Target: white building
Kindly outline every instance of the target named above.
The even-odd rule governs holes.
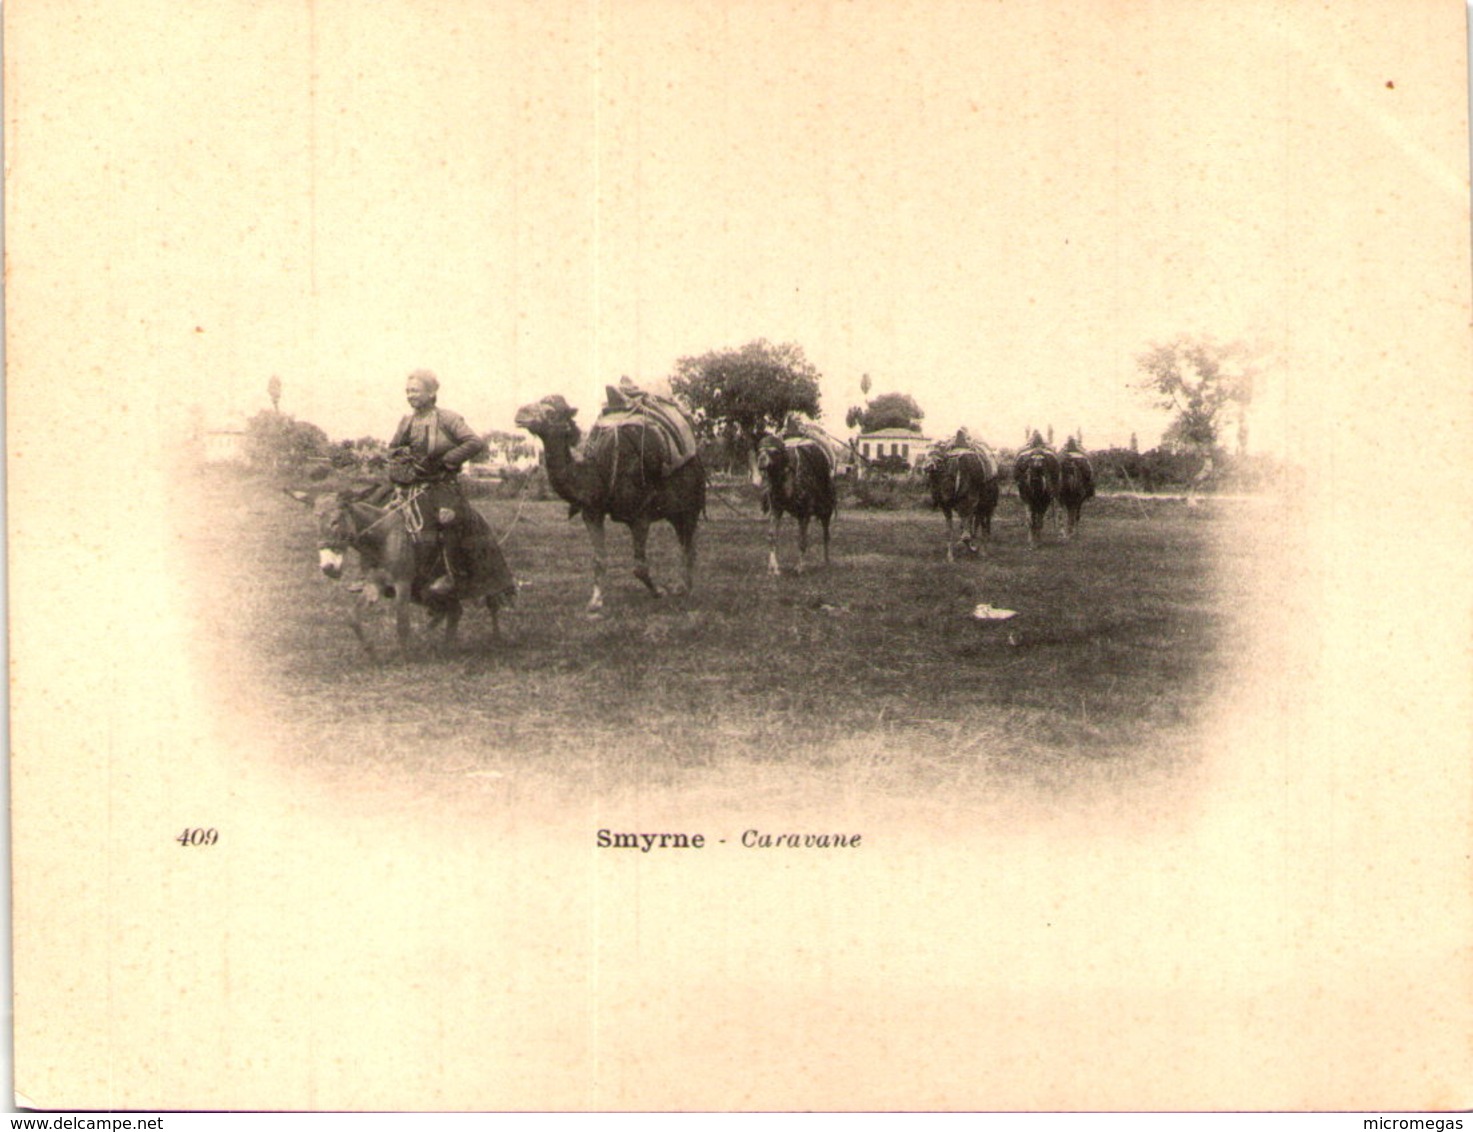
[[[245,464],[247,460],[246,445],[246,423],[244,417],[230,417],[200,426],[197,433],[200,446],[199,451],[203,462],[207,464]]]
[[[914,430],[894,428],[861,434],[856,440],[859,456],[867,462],[894,457],[903,460],[908,467],[913,468],[924,456],[931,442],[929,438]]]

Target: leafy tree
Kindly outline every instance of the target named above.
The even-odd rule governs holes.
[[[1208,337],[1180,336],[1168,343],[1154,345],[1136,361],[1144,376],[1138,387],[1155,398],[1157,407],[1177,413],[1163,438],[1172,447],[1192,451],[1210,462],[1224,428],[1235,417],[1239,425],[1240,444],[1247,440],[1242,416],[1252,399],[1257,359],[1254,350],[1242,343],[1219,343]]]
[[[510,464],[536,455],[536,448],[522,434],[497,430],[493,430],[481,436],[487,447],[486,451],[472,458],[472,462],[488,462],[494,454],[503,464]]]
[[[262,410],[249,420],[246,431],[246,454],[249,462],[255,469],[276,472],[297,471],[312,461],[330,457],[331,445],[325,432],[317,426],[308,422],[301,422],[272,410]]]
[[[282,383],[279,376],[273,375],[269,380],[267,388],[269,398],[270,398],[273,412],[279,411],[279,402],[282,392]]]
[[[917,429],[925,414],[911,396],[898,393],[886,393],[873,398],[863,409],[852,407],[846,415],[846,425],[851,428],[857,427],[867,433],[892,428]]]
[[[708,439],[723,437],[733,443],[739,438],[752,453],[762,432],[777,430],[791,412],[816,418],[819,406],[819,371],[807,360],[798,344],[774,344],[758,339],[738,349],[721,350],[679,359],[671,383],[672,390],[695,414],[698,427]]]
[[[699,447],[700,457],[704,466],[711,470],[719,469],[731,474],[736,474],[750,466],[753,458],[750,448],[739,430],[729,427],[714,437],[702,441]]]

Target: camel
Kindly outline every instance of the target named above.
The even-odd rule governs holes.
[[[615,427],[594,426],[585,450],[577,450],[582,432],[574,420],[577,411],[559,395],[549,395],[516,411],[516,424],[542,441],[549,484],[570,506],[570,517],[581,513],[594,550],[594,587],[586,612],[596,616],[603,608],[606,563],[604,523],[607,517],[630,528],[635,560],[634,574],[656,598],[667,593],[652,577],[647,560],[647,541],[651,524],[664,519],[674,527],[683,554],[684,584],[677,592],[691,592],[694,582],[697,525],[705,507],[706,475],[698,456],[671,468],[671,443],[657,425],[647,419],[633,420]]]
[[[986,447],[973,442],[962,429],[954,440],[937,446],[928,457],[925,466],[933,506],[943,511],[947,526],[947,562],[954,561],[956,544],[953,513],[961,520],[962,543],[971,554],[979,552],[979,535],[990,539],[992,516],[999,499],[998,466],[995,458]]]
[[[1087,455],[1076,439],[1070,436],[1059,456],[1060,472],[1058,495],[1059,506],[1065,513],[1064,539],[1072,539],[1076,534],[1083,503],[1095,495],[1094,473]]]
[[[1046,514],[1056,499],[1059,487],[1059,459],[1053,449],[1046,444],[1036,430],[1032,435],[1029,445],[1018,454],[1014,467],[1014,477],[1027,512],[1029,546],[1036,549],[1040,542]]]
[[[824,564],[829,564],[830,525],[837,504],[833,476],[833,464],[827,451],[815,440],[805,437],[784,438],[769,434],[759,440],[757,464],[765,486],[765,500],[769,514],[769,539],[768,572],[774,576],[780,574],[777,552],[778,531],[783,513],[793,514],[798,524],[799,557],[795,572],[801,574],[805,571],[809,521],[816,517],[822,526]]]

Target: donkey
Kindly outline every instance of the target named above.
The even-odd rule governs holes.
[[[401,653],[406,651],[410,634],[410,605],[417,602],[428,611],[427,633],[443,623],[446,648],[454,643],[462,613],[462,600],[483,600],[491,616],[493,637],[499,637],[499,610],[511,604],[512,592],[488,593],[482,589],[468,593],[461,589],[448,597],[434,593],[432,584],[446,572],[443,556],[422,554],[411,532],[406,506],[401,503],[380,506],[366,501],[358,491],[327,491],[314,496],[302,491],[288,491],[289,496],[312,508],[318,534],[320,570],[331,580],[341,579],[347,549],[353,549],[359,558],[363,580],[353,587],[358,593],[350,626],[370,659],[378,659],[365,627],[365,617],[381,600],[391,599],[394,604],[396,636]],[[490,538],[490,526],[478,515],[480,521],[471,538]]]

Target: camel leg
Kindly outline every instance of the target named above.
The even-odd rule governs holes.
[[[586,609],[588,614],[598,614],[603,608],[603,589],[606,567],[604,519],[602,515],[590,515],[585,513],[584,520],[593,548],[594,570],[594,585],[592,595]]]
[[[647,546],[650,524],[647,519],[639,519],[630,523],[630,531],[633,544],[635,561],[634,574],[647,588],[654,597],[659,598],[665,596],[665,592],[653,579],[647,560]]]
[[[697,527],[695,519],[674,525],[682,552],[683,563],[684,585],[682,592],[688,594],[693,592],[697,552],[696,541]]]
[[[779,528],[781,513],[774,504],[770,514],[768,537],[769,548],[768,561],[768,573],[772,576],[779,576],[781,572],[777,552]]]

